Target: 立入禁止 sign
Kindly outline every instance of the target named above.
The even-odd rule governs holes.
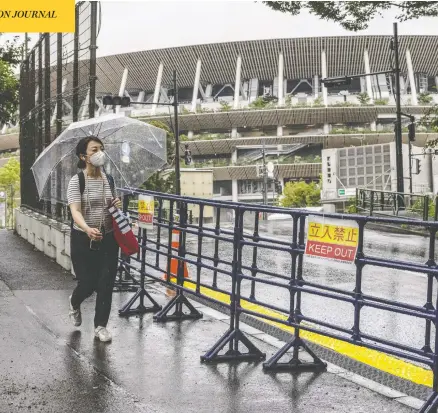
[[[149,229],[153,229],[154,207],[154,198],[151,196],[143,195],[139,195],[138,204],[138,224],[140,228]]]
[[[307,240],[305,252],[306,255],[336,260],[344,262],[353,263],[356,256],[358,243],[359,229],[357,222],[350,220],[342,220],[309,215],[307,225]]]

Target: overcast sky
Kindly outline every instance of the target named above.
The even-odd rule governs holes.
[[[293,16],[274,11],[262,4],[251,1],[173,1],[147,2],[112,2],[102,2],[102,27],[99,40],[99,55],[104,55],[143,50],[206,43],[288,37],[335,36],[353,34],[341,28],[339,24],[321,20],[309,14]],[[399,34],[409,34],[438,35],[438,18],[424,18],[420,20],[407,22],[399,25]],[[357,34],[392,34],[395,12],[385,13],[384,18],[378,18],[373,21],[369,29]]]
[[[392,25],[396,12],[386,12],[383,18],[378,17],[370,25],[369,29],[356,33],[349,32],[341,28],[339,24],[320,20],[314,16],[304,13],[298,16],[293,16],[274,11],[262,4],[251,1],[162,1],[102,1],[102,25],[98,40],[98,56],[153,49],[207,43],[274,38],[325,36],[391,34],[393,29]],[[399,34],[438,35],[438,18],[424,18],[399,24]]]

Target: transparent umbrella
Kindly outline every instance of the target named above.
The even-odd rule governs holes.
[[[104,144],[104,149],[107,155],[104,167],[105,172],[111,174],[114,178],[116,188],[136,188],[142,184],[166,163],[166,131],[138,120],[127,117],[122,114],[111,114],[71,124],[42,152],[31,168],[34,176],[40,199],[56,202],[66,203],[66,193],[69,181],[74,174],[78,173],[77,165],[78,159],[75,152],[77,143],[86,136],[97,136]]]

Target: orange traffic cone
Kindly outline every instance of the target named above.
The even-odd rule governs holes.
[[[178,269],[178,265],[179,261],[177,258],[171,258],[170,271],[170,282],[176,282],[176,278]],[[180,231],[173,229],[172,232],[172,240],[171,244],[172,250],[179,251],[179,243]],[[184,278],[189,278],[188,270],[186,262],[183,262],[184,274]],[[167,295],[175,295],[175,291],[167,289]],[[162,279],[167,281],[167,273],[169,273],[169,268],[167,268],[167,272],[163,275]]]

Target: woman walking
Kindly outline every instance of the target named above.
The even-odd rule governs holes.
[[[93,136],[84,138],[77,144],[76,153],[79,159],[78,168],[84,171],[72,177],[68,185],[67,198],[73,220],[71,235],[71,259],[78,283],[69,300],[70,310],[69,314],[74,326],[81,326],[82,318],[80,304],[94,292],[97,292],[94,319],[95,337],[104,342],[112,341],[111,333],[106,329],[111,309],[112,292],[117,271],[118,255],[118,246],[114,237],[112,225],[112,217],[107,208],[113,205],[119,208],[122,204],[118,198],[113,198],[112,190],[107,176],[101,169],[105,160],[104,146],[101,140]]]

